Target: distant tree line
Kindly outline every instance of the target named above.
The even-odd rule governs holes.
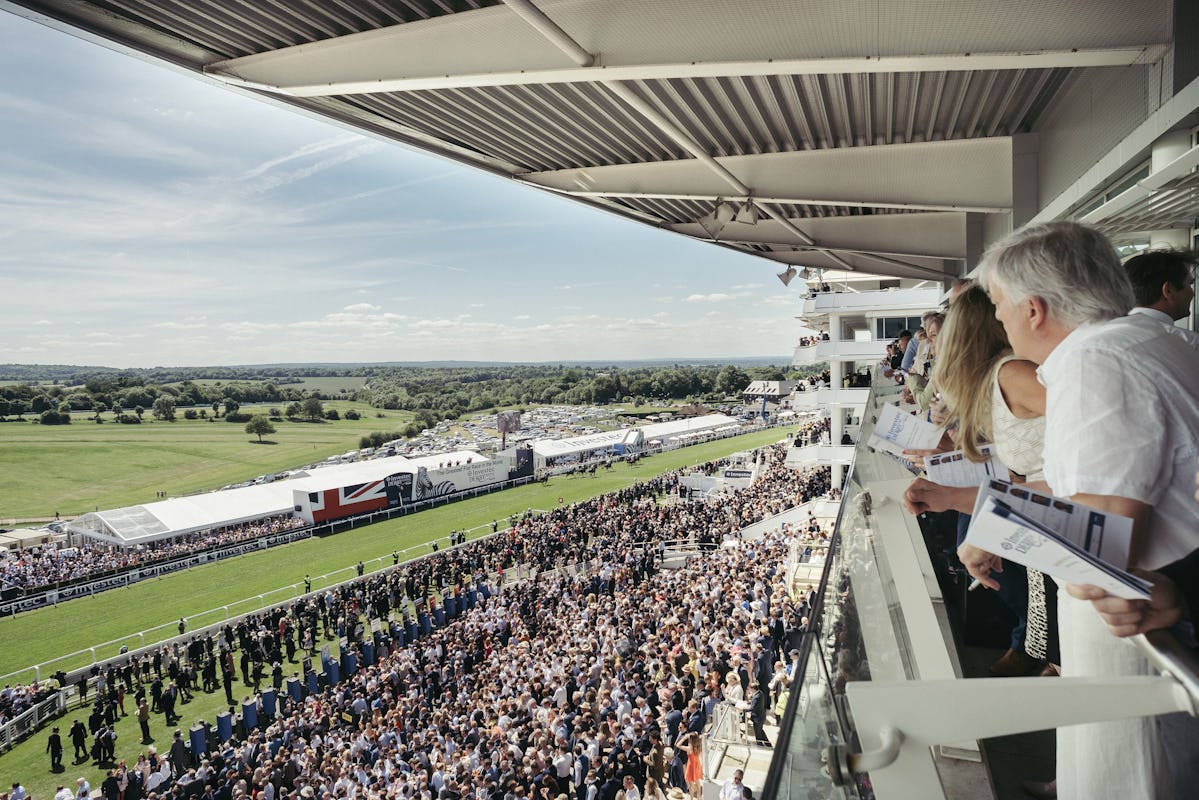
[[[630,368],[528,365],[509,365],[493,367],[467,368],[381,368],[355,396],[377,408],[435,412],[438,418],[451,418],[491,408],[548,404],[574,405],[619,403],[646,404],[690,399],[714,403],[739,396],[751,380],[781,380],[800,375],[776,366],[744,367],[733,365],[678,365]]]
[[[54,366],[21,368],[18,373],[28,375],[28,382],[0,385],[0,419],[35,414],[45,424],[70,423],[70,413],[91,411],[98,422],[110,411],[115,422],[139,424],[147,410],[158,420],[173,421],[181,408],[185,418],[223,418],[228,422],[247,423],[253,417],[240,411],[242,403],[277,403],[269,419],[336,420],[338,411],[323,408],[323,400],[350,399],[381,409],[412,411],[417,416],[409,427],[417,432],[440,421],[491,408],[552,404],[577,405],[620,402],[638,405],[690,400],[710,403],[738,397],[749,381],[795,379],[803,374],[775,366],[744,367],[730,364],[649,366],[630,368],[551,365],[508,365],[485,367],[358,367],[339,369],[326,367],[214,368],[139,370]],[[298,383],[306,377],[363,377],[366,385],[355,391],[324,392]],[[11,374],[13,365],[0,366],[0,375]],[[230,373],[247,377],[228,381]],[[154,382],[156,375],[170,382]],[[219,373],[220,379],[204,377]]]

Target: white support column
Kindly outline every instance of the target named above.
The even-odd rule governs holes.
[[[1191,135],[1188,129],[1164,134],[1152,145],[1150,175],[1160,171],[1191,149]],[[1190,230],[1182,228],[1150,231],[1150,248],[1171,248],[1188,249],[1190,245]]]
[[[831,445],[836,445],[840,443],[844,428],[844,412],[841,406],[834,404],[829,408],[830,422],[829,440]],[[830,387],[833,393],[839,392],[842,388],[845,375],[843,362],[830,357],[829,363],[830,375]],[[831,342],[841,342],[842,320],[840,314],[830,314],[829,325],[829,334]],[[843,480],[844,468],[838,463],[832,463],[831,468],[831,483],[833,487],[839,488]]]

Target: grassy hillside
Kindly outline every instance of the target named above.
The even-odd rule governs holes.
[[[362,419],[315,422],[275,422],[277,433],[265,437],[270,443],[258,444],[255,437],[245,433],[244,424],[202,420],[155,421],[148,412],[141,425],[123,425],[110,421],[97,425],[78,413],[71,425],[51,426],[13,422],[0,424],[0,519],[76,514],[155,500],[158,490],[177,495],[218,488],[263,474],[295,467],[358,448],[361,435],[375,431],[395,431],[407,424],[412,415],[399,411],[379,412],[362,404],[340,401],[324,404],[341,412],[354,407],[362,414]],[[267,406],[244,405],[243,413],[265,413]]]

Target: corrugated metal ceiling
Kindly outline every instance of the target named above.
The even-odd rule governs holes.
[[[1035,130],[1037,119],[1067,81],[1073,67],[1055,65],[995,70],[959,59],[962,69],[918,71],[805,72],[796,74],[733,74],[710,77],[645,77],[621,83],[676,130],[657,124],[612,90],[599,70],[597,81],[552,81],[281,98],[288,102],[380,134],[520,179],[526,173],[694,159],[697,150],[712,158],[1009,136]],[[200,72],[216,63],[303,45],[322,47],[352,35],[469,19],[463,15],[508,14],[498,0],[281,0],[47,0],[16,3],[65,23]],[[715,198],[665,193],[645,185],[641,191],[582,197],[609,210],[662,226],[694,222],[714,210]],[[862,33],[862,54],[900,47],[935,46],[960,29],[969,43],[985,43],[988,35],[969,12],[984,10],[964,3],[906,31]],[[855,53],[852,38],[854,15],[874,14],[876,25],[897,12],[868,4],[828,5],[825,27],[790,3],[771,5],[781,26],[809,37],[809,48],[827,37],[833,52]],[[609,6],[592,0],[543,0],[587,30],[588,41],[607,42],[619,30],[632,51],[642,54],[689,49],[628,24],[603,25]],[[779,197],[770,210],[790,220],[901,214],[929,207],[872,206],[868,197],[852,204],[791,202]],[[729,29],[731,45],[707,27],[692,24],[697,60],[727,56],[730,49],[753,47],[754,31]],[[1076,26],[1067,0],[1057,0],[1051,30],[1015,25],[995,36],[996,45],[1062,35]],[[1077,25],[1082,46],[1118,46],[1101,23]],[[639,8],[648,17],[677,15],[692,6],[675,2],[639,5],[622,0],[621,9]],[[1145,0],[1148,17],[1121,9],[1149,33],[1161,27],[1163,2]],[[1172,215],[1195,198],[1189,189],[1167,204]],[[747,253],[771,252],[769,247],[733,243]],[[1002,19],[1004,10],[992,4],[983,17]],[[762,42],[780,33],[759,30]],[[912,14],[931,14],[928,8],[912,6]],[[503,54],[504,41],[495,41],[493,53]],[[810,197],[797,185],[795,198]]]

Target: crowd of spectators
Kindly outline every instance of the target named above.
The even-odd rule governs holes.
[[[184,746],[171,748],[173,781],[149,797],[261,798],[394,798],[508,800],[537,797],[614,800],[621,789],[662,800],[672,788],[685,789],[683,736],[703,730],[728,687],[744,698],[785,688],[793,648],[806,621],[810,592],[789,593],[783,563],[796,537],[823,546],[826,537],[817,524],[778,529],[750,543],[733,536],[741,526],[822,494],[828,490],[828,469],[795,472],[784,466],[785,446],[765,450],[758,480],[721,504],[669,502],[679,476],[672,473],[593,500],[514,520],[511,529],[336,588],[307,595],[291,606],[251,617],[216,634],[163,648],[152,661],[133,659],[96,676],[110,705],[119,689],[139,687],[166,669],[172,688],[198,669],[202,691],[218,689],[211,667],[221,672],[228,700],[240,657],[242,683],[257,691],[267,669],[276,688],[283,682],[282,663],[315,650],[321,635],[341,636],[344,646],[357,650],[369,633],[449,605],[448,600],[482,583],[503,588],[406,647],[385,638],[376,663],[298,704],[283,698],[279,717],[263,729],[212,745],[206,759],[193,764]],[[662,569],[661,541],[684,540],[705,545],[679,569]],[[125,800],[141,800],[146,786],[134,768],[115,769]],[[504,580],[516,566],[535,577],[522,581]]]
[[[830,422],[828,418],[820,418],[803,423],[794,429],[792,441],[794,447],[802,447],[824,443],[830,444]]]
[[[0,725],[4,724],[31,708],[38,703],[54,694],[55,688],[47,684],[36,682],[28,685],[16,685],[6,684],[0,692]]]
[[[213,548],[300,528],[307,524],[302,518],[280,515],[237,525],[189,534],[165,540],[123,548],[88,539],[70,546],[64,542],[43,545],[9,553],[7,558],[0,563],[0,585],[30,590],[89,579],[177,558]]]

